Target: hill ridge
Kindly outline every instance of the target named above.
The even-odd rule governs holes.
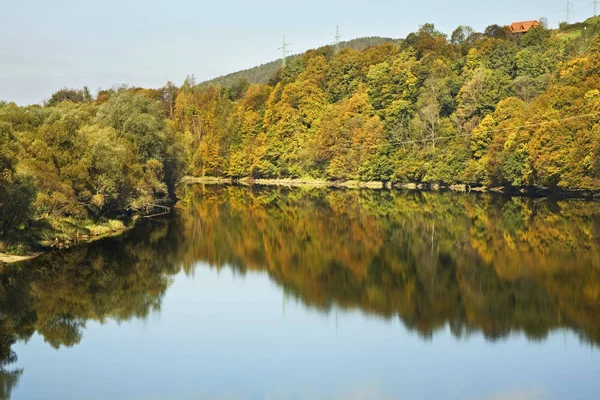
[[[208,80],[199,83],[198,87],[206,87],[218,85],[227,87],[233,85],[235,82],[245,78],[248,83],[255,84],[267,83],[277,72],[281,66],[281,60],[278,59],[245,69],[227,74]],[[402,39],[395,39],[386,37],[372,36],[367,36],[340,42],[340,49],[344,49],[348,48],[356,50],[361,50],[365,48],[390,42],[395,43]],[[306,52],[302,52],[288,56],[288,61],[292,61]],[[322,47],[329,46],[330,44],[321,46]]]

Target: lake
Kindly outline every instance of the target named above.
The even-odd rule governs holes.
[[[33,261],[4,267],[0,274],[0,399],[563,399],[598,399],[600,390],[600,203],[440,192],[264,188],[190,185],[182,188],[176,212],[165,218],[146,219],[124,235],[47,254]]]

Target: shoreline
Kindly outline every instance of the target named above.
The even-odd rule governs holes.
[[[276,186],[299,187],[304,187],[357,188],[365,188],[378,189],[391,188],[391,185],[379,182],[346,181],[340,182],[306,179],[258,179],[244,178],[237,180],[228,178],[208,177],[188,177],[182,178],[181,183],[186,184],[192,184],[196,183],[220,185],[239,185],[250,186],[254,185],[261,186]]]
[[[301,187],[316,188],[343,188],[350,189],[397,190],[440,191],[451,191],[463,193],[491,193],[515,196],[538,197],[548,197],[570,199],[600,200],[600,191],[595,191],[579,189],[566,190],[532,186],[516,187],[509,186],[500,187],[473,186],[466,184],[415,183],[396,183],[376,181],[331,181],[307,179],[258,179],[244,178],[237,180],[230,178],[185,176],[180,183],[187,184],[226,185],[261,186]]]
[[[67,237],[62,237],[61,239],[37,241],[37,251],[27,251],[22,254],[12,254],[0,251],[0,266],[4,265],[13,264],[34,259],[40,256],[47,254],[52,251],[59,249],[67,249],[75,245],[89,243],[106,238],[118,236],[132,229],[136,224],[135,220],[133,223],[122,228],[115,229],[99,234],[80,235],[78,234]]]
[[[31,253],[24,255],[13,255],[0,252],[0,266],[3,264],[11,264],[29,260],[36,258],[44,254],[46,254],[46,252],[41,252]]]
[[[537,187],[496,187],[472,186],[465,184],[411,183],[396,183],[376,181],[330,181],[314,179],[258,179],[244,178],[237,180],[231,178],[186,176],[181,179],[180,184],[228,185],[255,186],[273,186],[293,188],[315,188],[388,190],[427,191],[439,192],[448,191],[463,193],[487,193],[511,196],[565,199],[578,199],[600,201],[600,191],[552,189]],[[33,259],[57,249],[66,249],[74,245],[92,242],[110,237],[118,236],[133,228],[136,224],[137,218],[134,218],[130,225],[115,228],[99,225],[95,228],[103,228],[103,233],[73,234],[64,237],[64,232],[56,231],[56,236],[63,236],[54,240],[36,240],[37,246],[33,246],[21,254],[11,254],[0,250],[0,265],[12,264]]]

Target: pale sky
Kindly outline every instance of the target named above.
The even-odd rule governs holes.
[[[0,0],[0,99],[25,104],[41,102],[61,87],[80,88],[87,85],[94,94],[98,88],[109,88],[116,84],[126,84],[145,87],[160,87],[170,80],[179,86],[187,75],[194,74],[198,82],[276,59],[284,34],[292,45],[290,51],[297,53],[333,42],[335,27],[339,25],[343,40],[366,36],[404,37],[424,23],[433,22],[439,30],[449,34],[457,25],[470,25],[481,32],[492,23],[503,25],[516,21],[547,17],[551,26],[557,26],[559,21],[564,21],[566,0],[506,0],[502,1],[466,0],[391,1],[375,0],[312,0],[280,2],[268,0],[223,0],[219,1],[183,0]],[[582,21],[593,14],[589,0],[572,0],[575,11],[571,21]]]

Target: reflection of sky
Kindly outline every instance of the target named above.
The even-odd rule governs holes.
[[[447,328],[435,334],[431,340],[425,341],[415,332],[408,332],[397,319],[389,321],[355,312],[323,314],[315,310],[309,310],[294,300],[288,300],[284,307],[282,290],[264,274],[250,273],[244,277],[236,276],[228,269],[218,272],[199,264],[193,279],[179,274],[167,292],[160,311],[146,320],[121,323],[88,323],[80,344],[70,349],[54,350],[36,334],[27,345],[20,343],[12,347],[19,357],[18,366],[25,368],[19,384],[13,392],[13,399],[194,399],[202,398],[332,399],[487,399],[491,400],[552,399],[592,399],[600,397],[600,365],[597,354],[570,333],[555,332],[542,342],[532,342],[518,334],[496,343],[489,343],[479,333],[458,341]]]

